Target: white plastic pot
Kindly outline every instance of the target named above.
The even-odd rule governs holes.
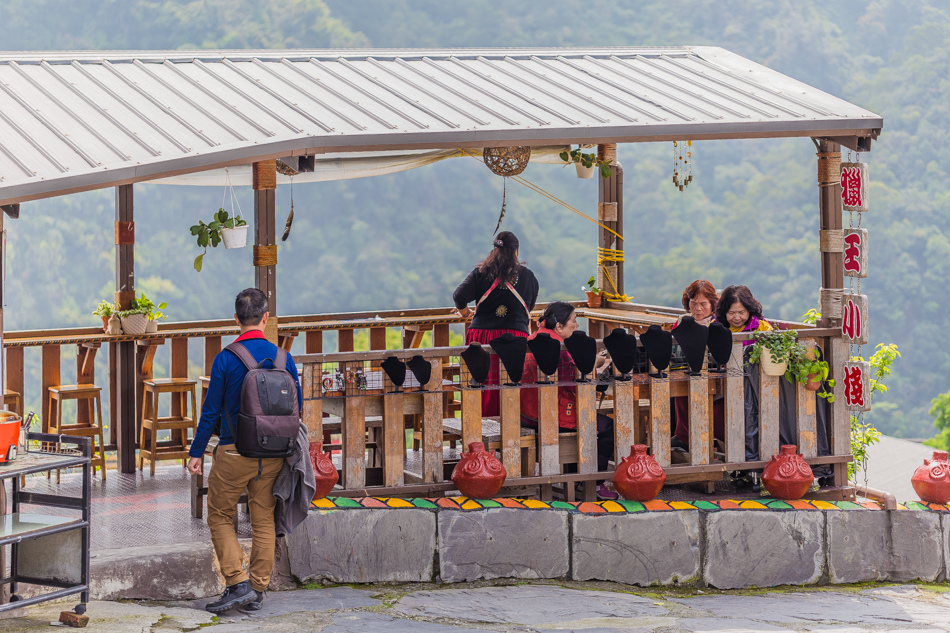
[[[226,249],[238,248],[245,247],[249,225],[243,225],[233,228],[224,228],[220,229],[222,240]]]
[[[158,327],[157,321],[153,320],[148,320],[147,323],[145,332],[150,334],[153,333],[157,333]]]
[[[575,162],[574,164],[575,166],[577,177],[583,179],[589,179],[593,178],[597,166],[593,165],[590,167],[585,167],[581,162]]]
[[[770,352],[767,348],[763,348],[760,357],[760,365],[764,373],[769,376],[780,376],[784,375],[787,369],[787,362],[777,363],[772,361]]]
[[[137,335],[144,334],[147,328],[148,322],[147,316],[144,314],[135,314],[121,318],[123,332],[127,335]]]

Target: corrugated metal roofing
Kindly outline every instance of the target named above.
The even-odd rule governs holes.
[[[882,126],[882,117],[717,47],[671,48],[307,51],[65,52],[0,54],[0,204],[302,153],[594,142],[633,142],[654,140],[802,136],[875,137]]]

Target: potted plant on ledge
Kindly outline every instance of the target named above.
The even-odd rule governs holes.
[[[112,316],[119,310],[119,306],[115,303],[105,300],[101,300],[92,314],[101,317],[103,326],[103,331],[107,333],[109,332],[109,322]]]
[[[794,330],[770,330],[754,332],[753,337],[755,343],[752,345],[748,361],[749,364],[759,363],[765,374],[771,376],[780,376],[786,373],[792,349],[796,344],[797,334]]]
[[[830,388],[835,386],[835,380],[828,380],[829,366],[827,362],[821,359],[820,351],[816,348],[809,348],[801,343],[795,343],[789,354],[788,368],[786,374],[789,380],[794,379],[803,384],[806,390],[817,392],[818,396],[824,398],[829,402],[834,402],[834,395],[827,390],[822,390],[823,385]]]
[[[231,218],[225,208],[220,208],[215,214],[210,224],[206,224],[202,221],[190,228],[191,234],[196,237],[197,245],[205,249],[194,261],[194,267],[199,273],[202,267],[203,259],[209,245],[213,248],[223,241],[226,249],[239,248],[246,246],[248,224],[239,214]]]
[[[602,298],[603,292],[595,285],[596,281],[594,276],[591,276],[587,282],[586,286],[582,286],[582,290],[586,292],[588,307],[593,308],[600,308],[602,304]]]
[[[140,298],[133,299],[133,307],[141,308],[146,310],[147,325],[146,326],[146,333],[153,333],[157,332],[157,320],[164,320],[168,317],[161,311],[167,307],[167,303],[163,302],[159,304],[156,304],[148,298],[143,291]]]

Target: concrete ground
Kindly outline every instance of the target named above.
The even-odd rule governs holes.
[[[232,612],[216,618],[201,609],[207,600],[174,603],[93,602],[88,605],[89,632],[156,633],[203,630],[225,633],[275,632],[368,633],[463,633],[475,631],[514,631],[653,632],[832,631],[842,633],[865,631],[950,631],[950,595],[948,586],[902,585],[839,586],[832,589],[786,589],[739,592],[658,589],[654,592],[606,583],[537,583],[510,584],[408,585],[312,588],[268,594],[262,611],[255,615]],[[48,631],[62,609],[75,605],[75,601],[31,607],[17,617],[0,620],[0,630],[9,633]]]

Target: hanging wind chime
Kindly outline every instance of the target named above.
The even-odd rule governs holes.
[[[294,217],[293,190],[293,177],[297,175],[299,171],[295,169],[282,160],[277,158],[277,170],[280,174],[290,177],[290,210],[286,220],[281,240],[286,242],[289,236]]]
[[[483,158],[484,162],[492,172],[505,178],[503,185],[503,196],[500,214],[492,234],[496,234],[506,213],[506,190],[507,178],[521,174],[527,166],[530,159],[531,151],[530,146],[516,146],[514,147],[491,147],[483,149]]]
[[[692,171],[692,151],[691,140],[685,141],[673,141],[673,175],[672,179],[675,186],[681,191],[693,180]]]

